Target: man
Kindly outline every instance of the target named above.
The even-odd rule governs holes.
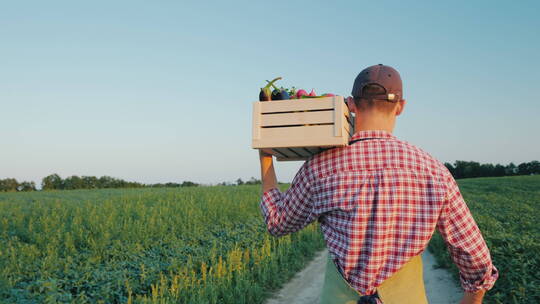
[[[402,113],[405,105],[400,75],[394,68],[378,64],[365,69],[355,78],[351,98],[347,98],[347,104],[351,112],[355,113],[355,132],[348,146],[324,151],[307,160],[296,175],[289,189],[283,193],[278,190],[272,156],[260,151],[260,157],[263,193],[260,205],[269,233],[280,236],[299,230],[315,220],[319,221],[331,258],[327,271],[321,299],[322,303],[398,303],[427,303],[423,286],[420,255],[425,249],[435,229],[439,231],[446,243],[454,262],[460,270],[461,284],[465,292],[462,303],[481,303],[484,293],[492,287],[498,277],[498,270],[493,266],[488,248],[459,191],[457,184],[445,166],[422,150],[393,136],[396,117]]]

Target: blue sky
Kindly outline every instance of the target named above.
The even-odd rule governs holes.
[[[496,163],[521,162],[540,158],[540,99],[537,92],[540,81],[540,5],[534,1],[520,1],[518,5],[509,1],[417,2],[413,4],[400,2],[329,1],[225,1],[218,3],[195,1],[13,1],[0,3],[0,178],[8,177],[39,182],[42,177],[55,172],[61,175],[107,175],[146,183],[189,180],[210,183],[259,176],[257,152],[251,149],[251,102],[256,100],[265,79],[282,76],[281,85],[349,95],[355,75],[367,66],[382,63],[395,67],[402,76],[407,107],[398,120],[395,135],[417,145],[442,161],[471,160]],[[301,163],[277,163],[278,179],[290,182]]]

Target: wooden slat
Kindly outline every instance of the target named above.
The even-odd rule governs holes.
[[[261,116],[260,102],[255,102],[254,101],[253,106],[252,121],[253,119],[252,126],[252,135],[254,140],[256,139],[260,139]]]
[[[276,155],[276,157],[289,158],[296,158],[301,157],[303,156],[299,155],[289,148],[277,148],[272,150],[279,152]],[[284,156],[279,156],[282,155]]]
[[[334,104],[333,103],[334,97],[326,97],[324,98],[302,99],[294,100],[272,101],[264,102],[260,102],[261,108],[261,113],[272,113],[285,112],[302,111],[306,111],[328,109],[333,109]]]
[[[304,147],[300,148],[287,148],[271,149],[278,153],[273,153],[276,157],[278,161],[287,161],[302,160],[306,160],[313,155],[323,150],[317,147],[316,147]]]
[[[343,123],[343,109],[344,103],[340,102],[336,99],[334,99],[334,136],[338,137],[342,135]]]
[[[252,144],[253,148],[264,148],[287,147],[313,147],[342,146],[347,145],[348,137],[337,137],[333,136],[334,125],[319,125],[315,126],[307,126],[275,128],[263,128],[260,130],[261,134],[261,140],[253,140]]]
[[[301,149],[308,155],[311,156],[317,152],[313,150],[306,147],[302,147]]]
[[[303,148],[292,148],[290,149],[300,157],[310,157],[311,155],[311,153],[307,150]]]
[[[311,152],[311,154],[315,154],[319,153],[322,149],[318,147],[308,147],[304,148]]]
[[[279,158],[286,158],[290,156],[284,151],[282,150],[284,149],[279,149],[275,148],[277,149],[271,149],[273,153],[271,153],[275,156]]]
[[[288,158],[276,157],[277,161],[297,161],[306,160],[310,157],[292,157]]]
[[[260,127],[295,125],[312,124],[333,123],[334,119],[333,115],[334,111],[332,110],[325,110],[327,111],[307,112],[284,113],[274,114],[266,114],[260,115]]]

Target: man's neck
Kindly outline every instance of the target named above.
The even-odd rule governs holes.
[[[357,114],[355,118],[355,133],[360,131],[375,130],[383,130],[392,133],[395,125],[395,117],[390,117],[383,115]]]

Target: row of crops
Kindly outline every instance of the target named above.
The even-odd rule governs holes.
[[[63,192],[15,193],[0,194],[0,303],[261,303],[271,290],[276,289],[302,267],[316,251],[325,246],[317,227],[313,225],[299,233],[278,239],[268,236],[258,206],[260,186],[160,189],[86,190]]]
[[[492,255],[493,262],[500,272],[500,276],[493,289],[486,294],[485,303],[540,303],[540,176],[531,176],[466,179],[458,181],[462,194],[468,205],[484,237]],[[443,241],[439,235],[435,235],[430,244],[430,249],[436,256],[440,265],[451,269],[457,278],[457,268],[452,264]]]
[[[261,303],[267,295],[300,270],[313,254],[325,245],[315,224],[298,233],[278,239],[268,236],[258,206],[260,186],[161,189],[85,190],[61,192],[11,193],[0,194],[0,303]],[[494,263],[500,271],[500,277],[495,286],[486,296],[486,303],[540,303],[540,259],[537,255],[540,251],[540,176],[467,179],[459,181],[461,190],[490,248]],[[451,268],[457,274],[441,238],[436,234],[430,245],[441,266]]]

